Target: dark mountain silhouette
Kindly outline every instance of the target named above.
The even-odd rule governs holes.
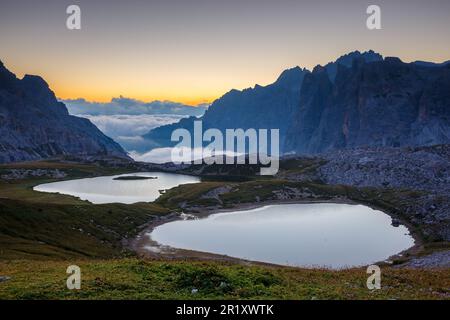
[[[391,147],[428,145],[450,143],[450,63],[439,64],[419,62],[411,63],[403,63],[399,58],[385,58],[372,51],[362,53],[355,51],[340,58],[324,66],[318,66],[311,72],[304,69],[296,68],[285,71],[274,84],[264,87],[259,86],[241,91],[232,90],[213,103],[202,118],[204,128],[232,129],[237,128],[280,128],[281,149],[283,153],[314,154],[331,150],[364,146],[387,146]],[[191,129],[196,118],[192,117],[174,124],[153,129],[143,137],[154,143],[154,147],[173,146],[170,137],[173,130],[180,127]]]
[[[204,130],[211,128],[216,128],[223,130],[230,128],[241,128],[245,129],[252,128],[280,128],[280,135],[283,141],[286,134],[287,126],[286,126],[300,102],[300,90],[304,76],[310,72],[308,70],[297,67],[285,71],[281,74],[275,83],[264,87],[257,85],[253,88],[249,88],[242,91],[232,90],[227,93],[211,105],[202,118]],[[170,137],[173,130],[177,128],[184,128],[192,130],[194,121],[197,117],[190,117],[172,125],[168,125],[157,128],[151,131],[144,137],[154,142],[155,147],[175,145],[170,142]]]
[[[331,150],[364,146],[383,146],[392,147],[434,145],[450,142],[450,66],[430,67],[403,63],[399,58],[386,58],[385,60],[368,63],[357,57],[350,68],[340,67],[333,85],[329,79],[325,71],[318,66],[304,81],[299,107],[291,122],[285,146],[287,151],[293,151],[297,153],[318,153]]]
[[[71,116],[63,103],[58,102],[54,94],[43,79],[37,76],[26,75],[22,80],[17,79],[15,75],[6,69],[0,60],[0,162],[10,162],[32,160],[65,155],[84,157],[89,156],[100,156],[117,157],[125,159],[130,159],[122,148],[116,143],[105,135],[87,119]]]

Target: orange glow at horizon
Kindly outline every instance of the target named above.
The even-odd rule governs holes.
[[[143,94],[141,95],[131,95],[123,93],[97,94],[90,94],[88,93],[84,94],[72,93],[63,89],[61,90],[56,90],[50,86],[53,92],[54,91],[57,98],[63,100],[73,100],[82,98],[89,102],[108,103],[114,98],[118,98],[121,96],[125,98],[133,99],[144,102],[161,101],[169,101],[179,103],[186,105],[195,107],[202,104],[211,104],[215,100],[219,98],[222,94],[212,95],[210,96],[206,95],[202,95],[197,97],[185,96],[174,96],[156,95],[152,96]]]
[[[67,30],[66,23],[66,1],[3,0],[0,9],[0,36],[2,43],[0,58],[7,68],[21,78],[25,74],[39,75],[47,82],[58,98],[65,99],[83,98],[89,101],[108,102],[114,97],[122,96],[143,101],[166,100],[193,105],[212,102],[232,89],[240,90],[251,87],[273,83],[284,70],[297,66],[311,70],[317,65],[334,61],[340,56],[356,50],[362,51],[373,50],[383,55],[400,57],[405,63],[417,60],[442,62],[450,59],[450,42],[442,40],[448,38],[450,3],[440,0],[410,1],[407,11],[402,0],[382,0],[383,30],[371,31],[366,26],[367,1],[355,0],[341,1],[296,1],[288,0],[272,1],[240,0],[218,1],[191,0],[187,1],[138,0],[109,1],[107,6],[101,1],[79,0],[82,12],[82,29],[77,31]]]

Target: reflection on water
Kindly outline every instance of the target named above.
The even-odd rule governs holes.
[[[322,266],[334,268],[365,265],[380,261],[409,248],[415,244],[406,227],[393,227],[389,216],[382,212],[360,205],[334,204],[320,204],[299,204],[271,205],[256,209],[215,214],[203,219],[170,222],[157,227],[150,235],[151,239],[163,245],[179,248],[213,253],[251,260],[285,265],[304,266]]]
[[[37,191],[58,193],[76,196],[83,200],[87,200],[95,204],[114,203],[123,203],[128,204],[140,202],[149,202],[153,201],[160,196],[160,190],[170,189],[181,184],[194,183],[200,182],[199,178],[191,176],[177,174],[156,172],[141,172],[137,173],[127,174],[112,176],[106,176],[73,180],[63,181],[39,185],[33,188]],[[157,179],[126,180],[114,179],[118,177],[130,177],[128,176],[151,177],[156,177]]]

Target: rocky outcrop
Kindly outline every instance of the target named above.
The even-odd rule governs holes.
[[[7,70],[0,61],[0,163],[33,160],[58,156],[76,156],[80,157],[93,156],[109,156],[130,160],[124,150],[115,142],[104,134],[87,119],[71,116],[63,103],[58,102],[54,94],[49,88],[47,83],[40,77],[27,75],[21,80],[17,79],[15,75]]]
[[[339,184],[363,187],[377,187],[404,188],[429,191],[441,194],[450,194],[450,146],[445,144],[440,146],[412,148],[366,148],[341,150],[322,155],[328,161],[320,167],[319,172],[322,180],[328,184]]]
[[[430,239],[450,241],[450,145],[439,145],[430,147],[404,148],[363,148],[334,151],[323,155],[326,162],[317,170],[318,178],[329,185],[348,185],[358,187],[373,187],[379,190],[403,190],[416,191],[411,198],[399,199],[395,201],[403,215],[411,222],[416,225],[422,226],[422,233]]]

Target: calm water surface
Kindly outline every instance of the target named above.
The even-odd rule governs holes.
[[[150,202],[156,200],[160,195],[159,190],[169,189],[177,186],[181,184],[196,183],[200,182],[199,178],[191,176],[177,174],[156,172],[141,172],[111,176],[106,176],[73,180],[63,181],[39,185],[33,188],[37,191],[66,194],[78,197],[83,200],[87,200],[94,204],[117,203],[121,203],[130,204],[140,202]],[[155,177],[158,179],[134,180],[115,180],[113,179],[121,176]]]
[[[151,239],[162,245],[178,248],[221,254],[239,258],[276,264],[311,267],[320,266],[335,268],[365,265],[384,260],[391,256],[409,248],[415,244],[406,227],[393,227],[389,215],[362,205],[327,204],[291,204],[266,206],[256,209],[215,214],[203,219],[170,222],[157,227],[149,235]]]

